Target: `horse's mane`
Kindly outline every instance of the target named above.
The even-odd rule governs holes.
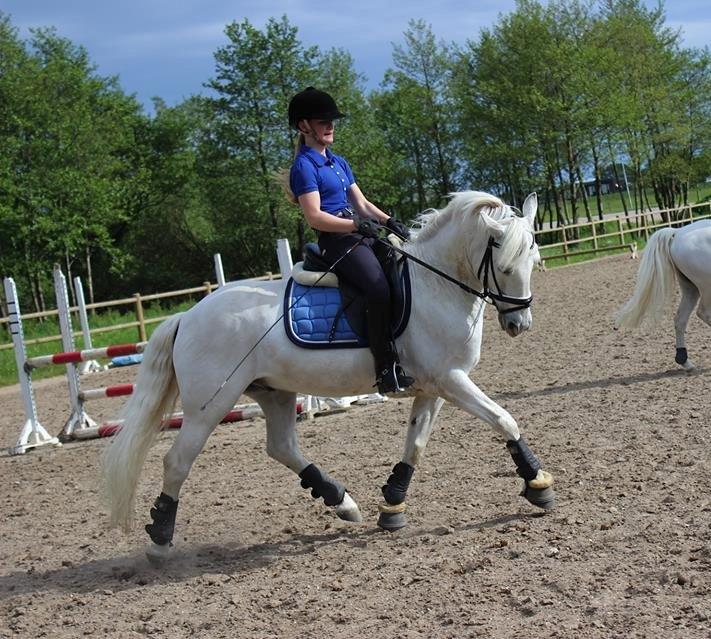
[[[415,239],[416,242],[423,242],[435,235],[443,226],[464,215],[471,214],[475,217],[474,232],[488,233],[485,223],[481,219],[480,212],[485,210],[490,217],[506,227],[505,233],[500,242],[497,262],[501,268],[514,267],[520,258],[526,254],[530,244],[527,234],[530,230],[522,218],[515,211],[496,196],[484,192],[474,191],[449,193],[450,202],[442,209],[429,209],[421,213],[415,220],[415,225],[420,227]]]

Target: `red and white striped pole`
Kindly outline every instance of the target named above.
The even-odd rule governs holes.
[[[68,364],[89,361],[95,358],[110,358],[127,355],[142,353],[147,342],[141,342],[133,344],[126,344],[110,346],[102,348],[88,349],[80,351],[62,352],[44,356],[31,357],[26,360],[25,367],[34,368],[58,364]]]
[[[123,384],[100,388],[80,391],[79,396],[82,401],[111,397],[115,397],[131,395],[135,390],[135,385],[131,383]]]
[[[119,431],[123,423],[121,420],[117,420],[104,423],[94,428],[77,430],[74,434],[75,439],[86,439],[100,437],[107,437],[112,436]],[[238,406],[229,412],[225,416],[219,423],[231,423],[248,420],[257,417],[263,416],[263,412],[257,403],[243,406]],[[183,412],[174,413],[174,414],[163,422],[163,430],[181,428],[183,421]],[[296,415],[300,414],[304,408],[303,403],[298,402],[296,406]]]

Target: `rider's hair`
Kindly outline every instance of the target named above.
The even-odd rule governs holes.
[[[281,188],[287,200],[292,204],[297,205],[299,201],[290,188],[290,170],[284,168],[276,171],[273,175],[274,182]],[[305,135],[300,131],[296,139],[294,154],[294,159],[298,154],[301,146],[305,144]]]

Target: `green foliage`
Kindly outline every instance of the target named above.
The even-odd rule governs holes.
[[[36,295],[41,294],[42,281],[54,262],[62,262],[68,269],[96,250],[118,259],[110,226],[127,218],[122,196],[129,185],[125,155],[134,146],[133,127],[140,110],[139,105],[119,90],[114,79],[97,77],[85,50],[60,37],[51,29],[34,30],[28,47],[19,42],[5,19],[0,28],[5,72],[0,75],[0,101],[4,108],[0,145],[3,150],[0,172],[0,249],[8,270],[11,265],[31,284]]]

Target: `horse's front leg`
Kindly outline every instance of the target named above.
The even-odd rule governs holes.
[[[555,495],[552,489],[553,479],[551,474],[541,469],[539,462],[520,433],[517,423],[509,413],[492,400],[475,385],[464,371],[456,370],[449,373],[442,383],[441,393],[444,398],[465,411],[481,419],[490,425],[503,436],[506,442],[506,447],[514,461],[518,475],[524,479],[525,485],[522,495],[532,504],[547,510],[553,508],[555,501]]]
[[[379,506],[380,515],[377,523],[379,527],[389,531],[398,530],[406,525],[404,512],[406,495],[412,476],[430,437],[436,418],[444,402],[441,398],[422,395],[417,395],[414,401],[411,411],[404,453],[402,461],[395,465],[387,482],[382,488],[384,503]]]
[[[358,505],[350,496],[344,486],[306,459],[300,451],[296,432],[296,394],[284,391],[263,391],[254,393],[250,393],[259,404],[264,412],[267,431],[267,452],[269,456],[289,468],[300,477],[302,487],[311,490],[311,495],[315,498],[322,498],[327,506],[334,508],[338,517],[346,521],[361,522],[362,518]]]

